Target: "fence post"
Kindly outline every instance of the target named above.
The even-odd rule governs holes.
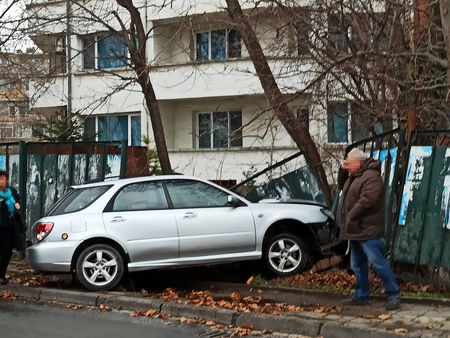
[[[123,140],[121,144],[121,160],[120,173],[120,177],[121,179],[126,177],[127,157],[127,148],[128,142],[127,140]]]
[[[25,214],[27,207],[27,193],[26,189],[27,177],[27,162],[28,148],[25,142],[21,141],[19,144],[19,193],[21,197],[22,201],[22,205],[20,209],[20,213],[23,220],[26,222],[26,214]]]

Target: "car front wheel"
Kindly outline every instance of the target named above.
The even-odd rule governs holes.
[[[283,234],[276,235],[270,238],[265,243],[263,250],[263,257],[266,266],[271,273],[280,276],[287,276],[295,274],[303,270],[305,267],[309,259],[309,255],[306,246],[298,236],[290,233],[281,233]]]
[[[95,244],[83,250],[77,260],[76,267],[76,271],[77,277],[81,284],[87,289],[91,291],[100,291],[109,290],[115,287],[121,280],[124,272],[124,266],[123,259],[119,252],[114,248],[108,245],[102,244]]]

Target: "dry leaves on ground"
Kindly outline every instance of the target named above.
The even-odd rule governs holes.
[[[76,310],[82,309],[83,307],[83,306],[79,304],[75,305],[69,304],[70,305],[66,305],[65,308]]]
[[[15,300],[17,298],[15,294],[13,292],[6,290],[2,290],[2,292],[0,294],[0,298],[4,299]]]
[[[103,312],[108,312],[112,311],[112,308],[104,305],[105,304],[100,304],[99,306],[99,310]]]
[[[252,327],[237,327],[233,333],[232,332],[231,337],[239,336],[240,337],[246,336],[252,334]]]
[[[369,314],[364,314],[363,317],[365,319],[375,319],[375,315]]]
[[[188,292],[182,295],[174,289],[169,288],[161,293],[150,293],[145,290],[141,291],[142,295],[147,296],[151,296],[176,302],[201,306],[218,307],[232,310],[240,312],[252,312],[270,314],[278,314],[286,312],[295,312],[312,311],[324,313],[333,312],[340,312],[342,308],[335,306],[321,306],[305,308],[293,305],[289,305],[278,303],[274,303],[264,302],[261,296],[253,297],[249,296],[245,297],[236,292],[231,294],[229,299],[214,299],[212,295],[209,291],[194,291]]]
[[[273,286],[287,286],[297,288],[320,289],[324,288],[338,290],[350,290],[354,288],[355,284],[355,277],[343,269],[333,269],[331,270],[317,272],[309,271],[291,276],[287,277],[283,277],[271,280],[266,284]],[[399,281],[399,287],[402,292],[412,292],[417,293],[421,292],[438,293],[450,293],[450,286],[434,285],[424,283],[414,282]],[[371,290],[379,292],[383,291],[383,283],[375,274],[371,273],[370,276],[370,284]]]
[[[387,314],[382,314],[378,316],[379,319],[383,321],[387,320],[391,318],[391,315]]]
[[[399,333],[407,333],[409,332],[408,329],[404,328],[398,328],[394,329],[394,332]]]

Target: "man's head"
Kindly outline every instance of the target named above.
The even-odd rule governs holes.
[[[2,170],[0,170],[0,190],[5,190],[8,185],[8,173],[6,171]]]
[[[359,173],[363,164],[364,160],[367,159],[367,155],[362,151],[360,149],[354,148],[348,154],[342,165],[342,168],[347,170],[349,173],[354,175]]]

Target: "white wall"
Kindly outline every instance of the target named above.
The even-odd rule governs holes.
[[[269,165],[284,159],[289,156],[295,154],[299,150],[276,150],[272,152],[266,151],[244,150],[237,150],[222,151],[211,150],[193,151],[171,151],[169,154],[172,166],[175,171],[184,174],[197,176],[205,179],[216,180],[237,180],[238,183],[246,178],[244,172],[248,172],[249,168],[253,167],[258,171],[262,170]],[[305,164],[299,160],[292,160],[287,168],[282,168],[285,170],[293,170]],[[256,181],[261,181],[265,177],[261,177]]]

